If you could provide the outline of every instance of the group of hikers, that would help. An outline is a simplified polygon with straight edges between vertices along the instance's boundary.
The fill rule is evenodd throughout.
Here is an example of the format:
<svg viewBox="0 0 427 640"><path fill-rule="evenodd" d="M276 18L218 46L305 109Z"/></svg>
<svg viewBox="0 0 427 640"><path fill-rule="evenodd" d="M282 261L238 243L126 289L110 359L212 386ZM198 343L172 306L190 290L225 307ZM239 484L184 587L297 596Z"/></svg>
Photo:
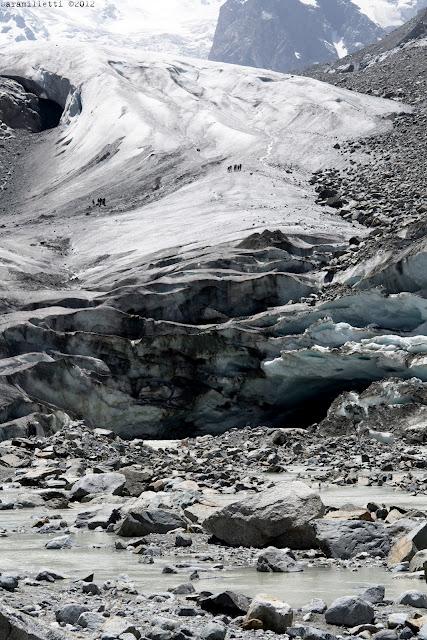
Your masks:
<svg viewBox="0 0 427 640"><path fill-rule="evenodd" d="M227 167L227 171L230 173L231 172L241 171L242 169L242 164L235 164Z"/></svg>
<svg viewBox="0 0 427 640"><path fill-rule="evenodd" d="M93 198L92 202L92 206L97 206L99 207L104 206L105 208L106 204L106 198L99 198L95 201Z"/></svg>

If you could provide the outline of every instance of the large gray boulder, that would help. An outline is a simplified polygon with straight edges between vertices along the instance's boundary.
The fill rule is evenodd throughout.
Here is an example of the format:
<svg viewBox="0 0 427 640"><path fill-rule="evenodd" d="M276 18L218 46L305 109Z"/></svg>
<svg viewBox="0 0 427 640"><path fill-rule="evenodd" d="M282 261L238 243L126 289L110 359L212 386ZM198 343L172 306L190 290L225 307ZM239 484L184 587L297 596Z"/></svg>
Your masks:
<svg viewBox="0 0 427 640"><path fill-rule="evenodd" d="M206 519L203 525L205 529L219 540L233 546L241 546L262 548L271 545L278 547L289 547L295 549L311 548L315 543L315 520L324 514L324 506L318 493L302 482L282 483L238 502L233 503L214 513Z"/></svg>
<svg viewBox="0 0 427 640"><path fill-rule="evenodd" d="M121 522L117 525L116 533L123 537L135 537L144 536L153 533L163 534L182 527L186 527L186 522L182 516L175 512L163 509L134 510L130 509Z"/></svg>
<svg viewBox="0 0 427 640"><path fill-rule="evenodd" d="M382 523L372 523L364 521L343 521L319 520L316 524L317 540L320 547L328 557L346 559L352 558L358 554L364 552L383 557L387 556L390 548L390 539L386 529Z"/></svg>
<svg viewBox="0 0 427 640"><path fill-rule="evenodd" d="M126 482L126 477L122 474L114 472L106 472L108 473L92 474L88 474L84 476L74 484L71 490L71 500L81 500L88 496L99 494L104 494L119 495Z"/></svg>
<svg viewBox="0 0 427 640"><path fill-rule="evenodd" d="M57 622L66 624L75 625L82 614L90 610L87 606L73 602L67 604L56 610L55 615Z"/></svg>
<svg viewBox="0 0 427 640"><path fill-rule="evenodd" d="M264 596L256 596L251 603L242 625L249 627L252 620L261 622L263 630L268 630L280 634L285 634L288 628L292 625L293 619L293 609L286 603L272 598L268 598Z"/></svg>
<svg viewBox="0 0 427 640"><path fill-rule="evenodd" d="M249 608L251 601L248 597L242 594L230 591L225 591L202 598L199 601L199 605L203 610L215 615L226 615L233 618L246 614Z"/></svg>
<svg viewBox="0 0 427 640"><path fill-rule="evenodd" d="M406 605L417 608L422 608L427 609L427 594L423 592L415 590L408 590L400 595L397 601L398 604Z"/></svg>
<svg viewBox="0 0 427 640"><path fill-rule="evenodd" d="M373 624L375 617L375 612L372 604L365 601L357 597L346 596L336 599L327 610L325 613L325 619L328 624L349 627L353 627L364 624Z"/></svg>
<svg viewBox="0 0 427 640"><path fill-rule="evenodd" d="M299 572L303 571L303 567L302 563L296 561L295 557L289 550L279 549L273 547L269 547L266 549L261 551L258 556L256 568L258 572L288 573L291 572Z"/></svg>

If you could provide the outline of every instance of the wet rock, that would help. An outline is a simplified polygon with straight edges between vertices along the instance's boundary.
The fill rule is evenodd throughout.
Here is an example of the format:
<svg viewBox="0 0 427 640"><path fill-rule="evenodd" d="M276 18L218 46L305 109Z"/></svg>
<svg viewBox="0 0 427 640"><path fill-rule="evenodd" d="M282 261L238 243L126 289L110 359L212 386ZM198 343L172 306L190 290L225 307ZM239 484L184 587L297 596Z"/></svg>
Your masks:
<svg viewBox="0 0 427 640"><path fill-rule="evenodd" d="M52 539L45 544L46 549L52 550L56 550L70 548L73 546L72 538L68 535L63 535L65 536L60 536Z"/></svg>
<svg viewBox="0 0 427 640"><path fill-rule="evenodd" d="M55 611L55 617L57 622L66 624L75 625L82 613L86 612L90 610L87 606L75 602L67 604Z"/></svg>
<svg viewBox="0 0 427 640"><path fill-rule="evenodd" d="M374 622L375 616L375 612L373 606L360 598L347 596L336 599L330 606L325 613L325 619L327 623L339 626L352 627L362 624L370 624Z"/></svg>
<svg viewBox="0 0 427 640"><path fill-rule="evenodd" d="M414 590L410 590L401 594L397 600L398 604L406 605L418 608L427 608L427 594L419 591Z"/></svg>
<svg viewBox="0 0 427 640"><path fill-rule="evenodd" d="M71 490L71 499L79 501L88 496L99 494L106 494L119 495L126 482L126 479L124 475L120 473L108 472L110 473L88 474L84 476L74 484Z"/></svg>
<svg viewBox="0 0 427 640"><path fill-rule="evenodd" d="M297 562L294 555L289 551L284 550L273 547L269 547L258 555L256 568L258 572L268 572L279 573L298 572L303 571L303 567L302 563Z"/></svg>
<svg viewBox="0 0 427 640"><path fill-rule="evenodd" d="M315 539L314 521L323 515L324 507L317 492L301 482L280 483L272 488L257 494L239 502L233 503L213 514L204 523L204 527L219 540L234 546L261 547L272 545L278 547L288 547L298 549L309 548L314 545Z"/></svg>
<svg viewBox="0 0 427 640"><path fill-rule="evenodd" d="M195 593L195 589L191 582L189 583L184 583L175 587L170 589L170 591L176 595L187 595Z"/></svg>
<svg viewBox="0 0 427 640"><path fill-rule="evenodd" d="M36 575L35 580L39 582L47 582L52 583L58 580L63 580L64 576L55 572L55 571L45 569L41 571Z"/></svg>
<svg viewBox="0 0 427 640"><path fill-rule="evenodd" d="M250 598L244 595L230 591L225 591L220 593L199 599L199 606L204 610L214 615L219 615L224 614L233 618L247 614L251 602Z"/></svg>
<svg viewBox="0 0 427 640"><path fill-rule="evenodd" d="M383 524L360 521L333 521L324 520L316 522L317 540L319 545L324 552L330 557L335 558L347 559L352 558L358 554L366 552L372 555L386 556L390 548L390 539L386 529Z"/></svg>
<svg viewBox="0 0 427 640"><path fill-rule="evenodd" d="M272 631L279 634L284 634L292 624L293 620L293 610L287 603L274 599L270 599L263 596L256 596L250 605L243 622L243 627L250 626L252 620L261 621L263 629Z"/></svg>
<svg viewBox="0 0 427 640"><path fill-rule="evenodd" d="M131 508L119 524L116 531L119 536L126 537L133 537L144 536L153 533L158 533L163 534L176 529L187 526L185 520L177 513L161 509L153 509L149 510L143 509Z"/></svg>
<svg viewBox="0 0 427 640"><path fill-rule="evenodd" d="M385 593L385 587L382 585L376 585L369 587L359 595L362 599L372 604L376 604L380 603L384 601Z"/></svg>

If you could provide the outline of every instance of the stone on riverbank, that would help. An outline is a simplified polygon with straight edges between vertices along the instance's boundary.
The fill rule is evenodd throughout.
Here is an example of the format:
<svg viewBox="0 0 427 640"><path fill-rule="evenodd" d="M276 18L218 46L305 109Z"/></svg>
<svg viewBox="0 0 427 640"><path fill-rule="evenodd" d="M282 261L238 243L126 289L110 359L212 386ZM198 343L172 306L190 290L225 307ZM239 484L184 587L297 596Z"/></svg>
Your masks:
<svg viewBox="0 0 427 640"><path fill-rule="evenodd" d="M375 616L375 612L373 606L369 603L357 597L345 596L337 599L332 603L325 613L325 619L327 623L339 626L352 627L363 624L370 624L374 622Z"/></svg>
<svg viewBox="0 0 427 640"><path fill-rule="evenodd" d="M241 501L230 504L207 518L203 525L205 529L219 540L233 546L241 546L262 548L271 545L278 547L288 547L297 549L309 548L315 544L315 532L314 521L322 516L324 512L324 506L318 493L302 482L282 483Z"/></svg>

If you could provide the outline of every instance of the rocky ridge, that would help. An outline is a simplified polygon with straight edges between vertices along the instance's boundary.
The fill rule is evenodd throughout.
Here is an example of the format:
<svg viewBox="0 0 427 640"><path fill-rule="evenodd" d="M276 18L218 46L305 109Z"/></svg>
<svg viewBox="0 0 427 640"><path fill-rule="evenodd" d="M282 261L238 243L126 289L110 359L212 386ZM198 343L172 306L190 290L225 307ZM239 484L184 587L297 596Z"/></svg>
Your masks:
<svg viewBox="0 0 427 640"><path fill-rule="evenodd" d="M385 34L384 30L362 13L355 3L338 0L331 2L319 0L313 3L296 0L289 0L285 3L275 0L248 0L243 3L238 0L228 0L221 8L209 59L220 61L269 69L284 72L303 69L316 62L331 61L378 39Z"/></svg>

